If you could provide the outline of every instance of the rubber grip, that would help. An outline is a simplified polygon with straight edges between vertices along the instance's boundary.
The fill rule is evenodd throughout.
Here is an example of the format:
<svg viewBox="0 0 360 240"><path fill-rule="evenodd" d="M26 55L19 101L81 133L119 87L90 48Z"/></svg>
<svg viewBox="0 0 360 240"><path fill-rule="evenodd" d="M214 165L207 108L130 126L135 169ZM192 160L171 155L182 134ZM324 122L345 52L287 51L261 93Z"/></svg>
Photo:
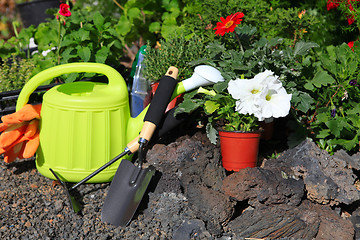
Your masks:
<svg viewBox="0 0 360 240"><path fill-rule="evenodd" d="M177 85L177 81L175 78L168 76L163 76L160 80L158 87L152 100L151 101L149 108L144 118L144 122L146 121L151 122L157 126L158 126L165 112L167 106L170 101L172 95L176 85Z"/></svg>

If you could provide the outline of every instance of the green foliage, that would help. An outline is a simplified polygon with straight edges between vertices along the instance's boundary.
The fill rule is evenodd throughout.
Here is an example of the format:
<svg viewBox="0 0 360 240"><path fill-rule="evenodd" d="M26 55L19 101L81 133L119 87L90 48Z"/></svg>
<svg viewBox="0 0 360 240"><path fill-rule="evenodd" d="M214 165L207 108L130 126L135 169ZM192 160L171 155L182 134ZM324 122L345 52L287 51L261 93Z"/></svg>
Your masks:
<svg viewBox="0 0 360 240"><path fill-rule="evenodd" d="M30 78L32 76L32 72L35 67L35 62L31 59L21 59L14 56L9 57L11 58L4 59L4 63L0 65L0 92L14 90L21 89L24 85Z"/></svg>
<svg viewBox="0 0 360 240"><path fill-rule="evenodd" d="M35 42L38 46L38 52L31 56L36 63L35 73L56 65L74 62L94 62L103 63L118 68L119 66L119 59L123 54L123 45L119 39L119 35L114 29L114 25L118 24L114 19L102 16L97 10L93 12L86 9L81 9L73 8L71 17L67 17L65 25L55 17L49 21L42 23L37 27L32 26L21 31L17 37L13 37L9 41L0 43L0 57L7 57L11 54L16 54L23 57L27 54L22 49L26 49L31 37L35 38ZM64 81L69 82L73 81L77 78L79 74L72 74L65 77ZM92 76L90 73L85 76Z"/></svg>
<svg viewBox="0 0 360 240"><path fill-rule="evenodd" d="M217 130L215 129L221 128L228 131L241 131L245 132L258 130L258 123L257 118L253 115L245 114L239 114L236 110L235 112L236 101L221 85L227 86L227 82L225 83L216 83L211 91L201 88L197 92L196 90L184 96L184 100L175 111L175 114L184 113L190 113L199 108L205 113L208 121L206 128L207 135L211 143L216 144L217 140Z"/></svg>
<svg viewBox="0 0 360 240"><path fill-rule="evenodd" d="M176 0L131 0L127 1L121 1L122 11L115 29L119 34L123 44L133 42L141 39L146 41L149 40L154 42L157 38L158 33L162 37L166 39L175 32L181 29L181 22L182 16L180 6L180 1Z"/></svg>
<svg viewBox="0 0 360 240"><path fill-rule="evenodd" d="M288 92L293 94L292 101L292 105L297 109L301 109L306 112L310 109L311 105L314 101L309 93L298 88L299 82L307 80L300 74L305 70L304 65L311 65L311 61L308 58L309 52L318 45L314 43L300 41L296 43L294 47L289 47L285 45L282 38L274 38L269 40L265 38L257 39L250 35L255 33L256 29L250 26L243 25L235 31L239 38L239 43L230 49L224 44L217 41L210 43L207 47L209 54L208 58L198 59L197 64L208 64L218 67L226 81L205 88L209 91L213 90L217 93L215 97L190 93L185 95L184 102L180 104L177 112L191 112L200 107L204 109L205 114L212 115L208 119L212 127L217 120L224 119L223 123L229 129L244 130L244 123L248 123L252 131L256 126L256 119L252 116L244 116L235 112L235 101L228 94L226 90L228 81L238 78L251 78L258 73L268 70L275 72L279 77ZM209 109L205 101L211 101L216 102L211 106L216 106L212 113ZM209 125L207 129L212 130Z"/></svg>
<svg viewBox="0 0 360 240"><path fill-rule="evenodd" d="M193 64L191 62L207 56L206 49L204 43L204 41L195 35L187 38L182 34L179 35L175 33L172 37L167 40L160 40L158 48L152 48L149 43L146 50L147 52L144 59L144 65L146 66L144 69L144 75L148 80L153 82L159 80L167 70L171 66L175 66L179 69L178 80L180 81L187 78L191 77L193 73Z"/></svg>
<svg viewBox="0 0 360 240"><path fill-rule="evenodd" d="M345 44L338 46L328 46L326 52L320 52L317 59L314 63L314 77L308 80L303 90L308 92L314 101L304 115L298 114L306 125L311 131L313 137L323 149L327 149L330 153L342 147L348 151L356 151L359 142L360 132L360 109L359 105L360 97L359 87L360 77L360 61L359 57L360 52L358 47L354 47L354 52ZM359 42L355 43L359 47Z"/></svg>
<svg viewBox="0 0 360 240"><path fill-rule="evenodd" d="M215 37L213 29L219 21L220 17L224 17L237 12L241 12L245 13L244 22L257 28L257 36L269 39L276 37L281 37L289 45L295 42L299 39L309 40L308 36L306 32L311 32L312 28L318 24L318 17L313 14L304 14L299 19L298 14L304 9L297 7L291 7L293 4L275 3L269 4L269 1L263 0L248 1L244 0L209 0L204 2L199 0L195 1L184 0L185 7L183 11L187 15L184 19L184 24L189 32L195 32L200 35L204 35L209 42L211 42L219 37Z"/></svg>

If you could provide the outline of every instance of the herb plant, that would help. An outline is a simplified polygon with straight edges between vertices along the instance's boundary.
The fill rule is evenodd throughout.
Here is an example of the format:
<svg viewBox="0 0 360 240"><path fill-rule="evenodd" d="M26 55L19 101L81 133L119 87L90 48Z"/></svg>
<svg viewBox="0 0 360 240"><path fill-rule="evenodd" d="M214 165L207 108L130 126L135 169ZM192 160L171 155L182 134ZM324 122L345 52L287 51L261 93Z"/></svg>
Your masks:
<svg viewBox="0 0 360 240"><path fill-rule="evenodd" d="M193 73L193 66L192 61L194 61L207 56L207 52L204 41L196 35L187 38L182 34L178 34L174 33L169 39L165 40L163 39L159 41L159 45L155 47L150 47L151 45L149 43L146 50L147 52L144 59L144 75L148 80L153 82L159 80L167 70L169 66L176 66L179 70L179 74L177 79L180 81L187 78L191 77Z"/></svg>
<svg viewBox="0 0 360 240"><path fill-rule="evenodd" d="M24 85L30 78L35 67L35 62L31 59L22 59L17 57L13 55L9 58L4 60L4 61L0 66L0 92L14 90L21 89Z"/></svg>

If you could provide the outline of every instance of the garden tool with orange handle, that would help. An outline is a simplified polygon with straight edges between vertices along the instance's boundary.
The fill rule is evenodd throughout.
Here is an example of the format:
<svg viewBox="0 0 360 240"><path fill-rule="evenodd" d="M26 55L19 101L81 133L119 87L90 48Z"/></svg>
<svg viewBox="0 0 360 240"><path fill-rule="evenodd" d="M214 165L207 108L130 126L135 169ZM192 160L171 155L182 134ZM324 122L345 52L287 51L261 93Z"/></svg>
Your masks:
<svg viewBox="0 0 360 240"><path fill-rule="evenodd" d="M0 154L4 154L4 161L8 163L13 162L17 158L21 159L25 158L29 158L34 155L39 145L39 131L38 127L40 118L41 104L35 105L27 104L17 112L1 117L2 123L0 123L0 132L2 132L0 135Z"/></svg>

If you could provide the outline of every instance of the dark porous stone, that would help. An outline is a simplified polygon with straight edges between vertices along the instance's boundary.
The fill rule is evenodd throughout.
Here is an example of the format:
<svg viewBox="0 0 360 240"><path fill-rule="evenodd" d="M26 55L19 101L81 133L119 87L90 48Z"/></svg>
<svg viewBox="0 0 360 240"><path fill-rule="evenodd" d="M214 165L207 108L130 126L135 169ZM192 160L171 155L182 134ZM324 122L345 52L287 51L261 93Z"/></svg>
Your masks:
<svg viewBox="0 0 360 240"><path fill-rule="evenodd" d="M207 239L211 238L211 235L206 230L204 222L200 220L196 219L192 219L185 221L174 231L172 239L175 240L182 240L201 239Z"/></svg>
<svg viewBox="0 0 360 240"><path fill-rule="evenodd" d="M332 205L346 204L348 205L360 200L360 192L355 185L356 177L348 162L349 158L340 156L344 154L342 153L335 154L334 156L330 156L327 152L320 149L310 140L306 140L302 143L293 149L286 150L278 159L269 159L263 163L263 168L274 172L286 174L290 178L303 179L307 193L307 198L322 204L328 204Z"/></svg>
<svg viewBox="0 0 360 240"><path fill-rule="evenodd" d="M225 194L236 199L238 201L243 201L247 200L249 204L253 206L277 204L286 204L296 206L300 203L304 193L304 186L303 181L299 180L283 178L281 174L273 172L269 170L256 167L254 168L246 168L239 171L228 176L224 179L222 188Z"/></svg>
<svg viewBox="0 0 360 240"><path fill-rule="evenodd" d="M258 208L246 210L237 218L230 222L229 228L237 237L260 239L296 239L309 240L314 239L318 240L323 239L353 239L354 235L354 229L349 219L344 219L337 215L331 208L312 203L309 201L304 201L301 205L297 207L286 205L281 205L263 206Z"/></svg>
<svg viewBox="0 0 360 240"><path fill-rule="evenodd" d="M201 185L193 184L187 187L185 194L188 199L190 207L192 208L196 215L198 217L204 221L207 225L208 230L215 235L219 235L223 232L221 227L228 223L233 215L234 211L234 203L230 201L228 197L223 194L211 189Z"/></svg>

